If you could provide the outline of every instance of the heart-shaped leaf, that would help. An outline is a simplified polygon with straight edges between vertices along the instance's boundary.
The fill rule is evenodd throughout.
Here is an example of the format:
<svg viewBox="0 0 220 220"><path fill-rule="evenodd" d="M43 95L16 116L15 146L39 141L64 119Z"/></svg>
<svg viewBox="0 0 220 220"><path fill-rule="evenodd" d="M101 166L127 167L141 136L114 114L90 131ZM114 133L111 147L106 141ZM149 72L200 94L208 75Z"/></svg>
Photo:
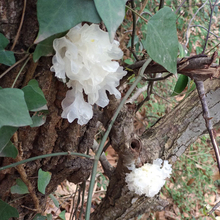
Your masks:
<svg viewBox="0 0 220 220"><path fill-rule="evenodd" d="M96 9L95 5L93 0L54 0L50 1L46 0L37 0L37 14L39 25L39 31L37 39L36 38L35 43L38 43L51 36L68 30L71 28L84 21L95 23L99 23L101 20Z"/></svg>
<svg viewBox="0 0 220 220"><path fill-rule="evenodd" d="M0 63L4 64L5 65L10 66L14 64L15 63L15 59L14 54L12 51L8 51L4 50L7 45L8 45L9 41L1 32L0 34Z"/></svg>
<svg viewBox="0 0 220 220"><path fill-rule="evenodd" d="M29 110L32 111L37 111L35 110L45 105L47 102L42 91L39 86L37 80L33 79L29 81L28 85L23 88L22 89L22 90L24 93L25 100L27 104Z"/></svg>
<svg viewBox="0 0 220 220"><path fill-rule="evenodd" d="M0 201L0 212L1 220L8 220L12 217L16 217L17 218L19 217L19 213L18 213L17 209L16 209L8 204L1 200Z"/></svg>
<svg viewBox="0 0 220 220"><path fill-rule="evenodd" d="M25 194L29 193L28 188L24 182L20 179L16 179L16 185L12 186L11 189L11 193L13 194L17 193L18 194Z"/></svg>
<svg viewBox="0 0 220 220"><path fill-rule="evenodd" d="M160 10L153 16L149 19L149 21L147 25L147 34L146 38L144 42L144 47L151 58L156 62L163 66L168 71L172 73L177 73L177 61L178 45L178 41L176 27L176 16L174 12L169 8L165 7Z"/></svg>
<svg viewBox="0 0 220 220"><path fill-rule="evenodd" d="M18 153L18 151L16 147L15 147L11 141L9 141L2 151L0 153L0 157L7 157L16 158Z"/></svg>
<svg viewBox="0 0 220 220"><path fill-rule="evenodd" d="M126 4L127 0L94 0L98 12L104 23L105 24L108 31L109 32L110 40L113 41L115 34L116 31L120 25L123 21L125 14L125 2Z"/></svg>
<svg viewBox="0 0 220 220"><path fill-rule="evenodd" d="M39 169L38 174L38 190L43 194L45 194L45 191L46 187L50 181L51 177L51 173L49 172L45 172L41 170L43 169Z"/></svg>
<svg viewBox="0 0 220 220"><path fill-rule="evenodd" d="M0 127L5 126L11 126L15 127L24 126L32 124L32 120L31 120L27 106L24 98L24 94L22 90L14 88L6 88L4 89L0 89Z"/></svg>

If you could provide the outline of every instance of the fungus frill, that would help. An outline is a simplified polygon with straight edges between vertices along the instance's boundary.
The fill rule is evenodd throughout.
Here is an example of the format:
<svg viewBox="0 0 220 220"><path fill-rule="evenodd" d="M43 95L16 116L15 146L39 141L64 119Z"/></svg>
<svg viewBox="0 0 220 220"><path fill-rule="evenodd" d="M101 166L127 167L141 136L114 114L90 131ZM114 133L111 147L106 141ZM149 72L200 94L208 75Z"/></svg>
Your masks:
<svg viewBox="0 0 220 220"><path fill-rule="evenodd" d="M165 183L167 177L170 177L171 172L172 174L172 169L170 164L167 163L169 162L165 160L162 168L161 169L162 159L157 159L153 161L153 164L151 164L147 163L142 166L143 167L135 168L128 174L127 174L125 179L127 184L130 191L134 191L136 194L140 195L144 194L148 197L152 197L157 194Z"/></svg>
<svg viewBox="0 0 220 220"><path fill-rule="evenodd" d="M90 105L96 104L101 107L107 106L109 102L106 92L107 91L118 99L122 96L116 88L119 84L119 81L126 73L116 60L121 59L123 55L123 53L119 47L119 42L116 41L110 42L108 33L101 30L97 24L87 25L89 24L84 24L83 26L79 25L76 26L69 31L66 36L54 40L53 46L56 53L52 60L53 66L51 67L51 71L55 72L55 76L62 80L64 82L68 82L67 86L72 89L68 91L66 96L62 103L63 112L61 116L71 122L76 119L78 119L78 124L82 125L87 123L93 116L92 106ZM87 96L88 102L84 101L83 91Z"/></svg>

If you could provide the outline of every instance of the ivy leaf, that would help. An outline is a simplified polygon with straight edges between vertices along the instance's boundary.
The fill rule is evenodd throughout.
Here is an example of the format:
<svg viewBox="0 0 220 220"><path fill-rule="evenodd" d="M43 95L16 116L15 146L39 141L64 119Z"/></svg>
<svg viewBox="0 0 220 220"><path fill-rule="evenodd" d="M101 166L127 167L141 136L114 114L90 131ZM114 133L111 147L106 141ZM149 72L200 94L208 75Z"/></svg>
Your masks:
<svg viewBox="0 0 220 220"><path fill-rule="evenodd" d="M11 218L12 217L17 217L17 218L19 217L19 213L18 213L17 209L16 209L8 204L1 200L0 201L0 212L1 220L7 220Z"/></svg>
<svg viewBox="0 0 220 220"><path fill-rule="evenodd" d="M165 7L160 10L153 16L149 19L149 21L147 25L147 34L146 38L144 42L144 47L151 58L156 62L163 66L168 71L172 73L177 73L177 61L178 45L178 41L176 27L176 16L174 12L169 8Z"/></svg>
<svg viewBox="0 0 220 220"><path fill-rule="evenodd" d="M45 191L46 187L50 181L51 177L51 173L49 172L45 172L41 170L43 169L39 169L38 174L38 190L43 194L45 194Z"/></svg>
<svg viewBox="0 0 220 220"><path fill-rule="evenodd" d="M66 220L65 215L66 210L65 212L65 210L63 211L59 214L59 216L62 220Z"/></svg>
<svg viewBox="0 0 220 220"><path fill-rule="evenodd" d="M14 133L15 133L18 128L16 127L6 126L4 126L0 128L0 153L2 153L2 152L7 145L9 143L10 139Z"/></svg>
<svg viewBox="0 0 220 220"><path fill-rule="evenodd" d="M16 185L12 186L11 189L11 193L13 194L17 193L18 194L25 194L29 193L28 188L24 182L20 179L16 179Z"/></svg>
<svg viewBox="0 0 220 220"><path fill-rule="evenodd" d="M33 58L34 62L37 62L40 57L43 56L48 56L53 55L53 43L54 39L59 38L60 38L66 35L67 32L61 32L63 33L56 34L42 41L38 44L37 45L35 50L33 54Z"/></svg>
<svg viewBox="0 0 220 220"><path fill-rule="evenodd" d="M47 220L47 217L46 216L42 216L42 215L38 213L34 218L33 220Z"/></svg>
<svg viewBox="0 0 220 220"><path fill-rule="evenodd" d="M4 89L0 89L0 128L3 126L11 126L15 127L24 126L32 124L32 121L30 117L26 103L24 98L24 94L22 90L14 88L6 88Z"/></svg>
<svg viewBox="0 0 220 220"><path fill-rule="evenodd" d="M16 61L15 60L14 53L12 51L8 51L4 50L7 45L8 45L9 41L1 32L0 34L0 63L4 64L5 65L9 66L13 65Z"/></svg>
<svg viewBox="0 0 220 220"><path fill-rule="evenodd" d="M125 2L126 4L127 0L94 0L96 7L96 8L106 27L109 33L110 41L112 42L114 38L116 30L117 30L120 25L123 21L125 14Z"/></svg>
<svg viewBox="0 0 220 220"><path fill-rule="evenodd" d="M180 74L180 75L178 79L173 92L171 96L175 96L180 94L186 87L188 83L188 76L187 76Z"/></svg>
<svg viewBox="0 0 220 220"><path fill-rule="evenodd" d="M50 213L51 214L47 214L47 220L52 220L52 214Z"/></svg>
<svg viewBox="0 0 220 220"><path fill-rule="evenodd" d="M98 14L93 0L55 0L51 1L45 0L37 0L37 14L39 25L39 32L35 43L38 43L51 36L68 30L71 28L84 21L95 23L99 23L101 20Z"/></svg>
<svg viewBox="0 0 220 220"><path fill-rule="evenodd" d="M40 88L38 83L37 80L33 79L29 81L28 85L21 89L24 93L24 97L29 110L32 111L37 111L35 110L45 105L47 102L41 89Z"/></svg>
<svg viewBox="0 0 220 220"><path fill-rule="evenodd" d="M18 150L17 149L11 141L10 140L0 153L0 157L7 157L16 158L18 153Z"/></svg>
<svg viewBox="0 0 220 220"><path fill-rule="evenodd" d="M48 113L48 111L46 110L42 111L39 111L35 113L32 117L33 124L29 126L32 127L38 127L42 125L46 122L46 116Z"/></svg>
<svg viewBox="0 0 220 220"><path fill-rule="evenodd" d="M52 200L54 204L58 209L59 207L59 202L58 201L53 194L50 194L49 196Z"/></svg>

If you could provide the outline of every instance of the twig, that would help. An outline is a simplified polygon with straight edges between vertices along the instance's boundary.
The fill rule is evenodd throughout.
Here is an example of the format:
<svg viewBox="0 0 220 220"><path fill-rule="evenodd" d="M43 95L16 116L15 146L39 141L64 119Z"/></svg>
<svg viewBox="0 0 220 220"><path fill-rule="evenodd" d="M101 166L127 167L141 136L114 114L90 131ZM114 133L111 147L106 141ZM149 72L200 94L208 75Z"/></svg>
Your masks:
<svg viewBox="0 0 220 220"><path fill-rule="evenodd" d="M220 200L208 213L208 215L211 215L220 205Z"/></svg>
<svg viewBox="0 0 220 220"><path fill-rule="evenodd" d="M202 105L203 113L203 117L205 120L206 127L208 131L213 147L215 152L217 163L219 171L220 173L220 158L219 149L216 142L215 137L211 120L212 118L210 117L208 105L205 96L205 92L204 85L203 81L194 80L196 85L196 86L199 96Z"/></svg>
<svg viewBox="0 0 220 220"><path fill-rule="evenodd" d="M175 13L177 14L180 9L186 1L187 0L183 0L180 4L180 6L176 9Z"/></svg>
<svg viewBox="0 0 220 220"><path fill-rule="evenodd" d="M208 30L208 29L201 25L193 25L189 27L200 27L206 30L207 32ZM220 36L217 35L210 31L208 32L213 35L217 38L220 38Z"/></svg>
<svg viewBox="0 0 220 220"><path fill-rule="evenodd" d="M12 88L13 88L18 78L22 72L24 68L30 59L30 56L29 56L21 68L16 77L11 87Z"/></svg>
<svg viewBox="0 0 220 220"><path fill-rule="evenodd" d="M209 0L206 0L202 5L196 12L193 16L189 23L186 33L185 37L186 35L186 40L185 47L187 47L189 40L189 33L188 33L192 22L194 19L197 13L205 6L208 1Z"/></svg>
<svg viewBox="0 0 220 220"><path fill-rule="evenodd" d="M157 81L161 81L166 79L174 75L171 73L169 73L169 74L163 77L153 78L146 78L144 75L143 80L144 81L153 82Z"/></svg>
<svg viewBox="0 0 220 220"><path fill-rule="evenodd" d="M10 67L4 72L0 75L0 79L9 72L9 71L22 62L30 55L28 54L26 54L22 59L18 61Z"/></svg>
<svg viewBox="0 0 220 220"><path fill-rule="evenodd" d="M137 62L138 60L139 62L139 60L134 50L134 41L136 29L136 16L134 12L135 11L132 11L133 23L132 35L131 42L131 51L134 56ZM131 0L131 5L132 9L136 8L134 6L134 0Z"/></svg>
<svg viewBox="0 0 220 220"><path fill-rule="evenodd" d="M152 93L153 86L154 82L149 82L147 90L147 96L143 101L138 104L136 108L136 113L138 111L145 102L150 100L150 96Z"/></svg>
<svg viewBox="0 0 220 220"><path fill-rule="evenodd" d="M34 188L28 178L25 170L22 164L21 164L16 167L16 168L18 172L19 173L22 180L28 188L29 193L33 200L34 204L36 210L34 211L41 212L40 206L39 204L39 200L36 195ZM15 145L18 150L18 139L17 132L15 132L13 136L14 142ZM18 154L16 158L15 159L16 162L18 162L22 161L22 157Z"/></svg>
<svg viewBox="0 0 220 220"><path fill-rule="evenodd" d="M114 114L106 132L105 133L102 139L98 150L94 158L94 162L92 172L89 190L88 195L87 205L86 210L85 220L89 220L90 218L90 213L91 205L93 190L95 183L95 178L99 159L104 147L104 145L106 141L114 123L123 106L127 99L130 95L137 85L141 80L143 76L145 70L149 64L152 60L151 58L148 58L140 70L140 73L135 81L129 89L126 94L123 98Z"/></svg>
<svg viewBox="0 0 220 220"><path fill-rule="evenodd" d="M160 0L159 9L159 10L163 8L164 4L164 0Z"/></svg>
<svg viewBox="0 0 220 220"><path fill-rule="evenodd" d="M99 159L103 168L105 174L110 178L115 168L110 164L106 157L104 152L103 152L100 157ZM97 142L97 141L94 140L93 146L91 148L95 153L97 152L99 145Z"/></svg>
<svg viewBox="0 0 220 220"><path fill-rule="evenodd" d="M19 165L29 162L39 159L47 158L47 157L64 156L72 155L81 157L85 157L91 159L93 158L89 155L73 152L57 152L59 153L54 153L43 155L38 156L26 159L12 164L6 166L0 167L0 171L6 169L18 166Z"/></svg>
<svg viewBox="0 0 220 220"><path fill-rule="evenodd" d="M218 0L216 0L212 8L210 3L211 11L210 18L208 30L206 38L204 47L202 53L203 55L205 52L205 51L207 43L209 36L211 24L212 19L212 15L216 4Z"/></svg>
<svg viewBox="0 0 220 220"><path fill-rule="evenodd" d="M138 98L140 94L148 89L148 84L147 84L141 88L137 89L137 90L133 95L133 96L129 98L126 102L126 104L129 103L134 103L134 101Z"/></svg>
<svg viewBox="0 0 220 220"><path fill-rule="evenodd" d="M134 10L130 7L127 5L125 5L127 8L133 12L147 23L149 21L146 19Z"/></svg>
<svg viewBox="0 0 220 220"><path fill-rule="evenodd" d="M22 15L19 27L15 38L13 44L11 48L11 50L13 50L16 44L20 34L21 29L23 24L24 18L26 7L27 0L24 0L24 4L23 8Z"/></svg>

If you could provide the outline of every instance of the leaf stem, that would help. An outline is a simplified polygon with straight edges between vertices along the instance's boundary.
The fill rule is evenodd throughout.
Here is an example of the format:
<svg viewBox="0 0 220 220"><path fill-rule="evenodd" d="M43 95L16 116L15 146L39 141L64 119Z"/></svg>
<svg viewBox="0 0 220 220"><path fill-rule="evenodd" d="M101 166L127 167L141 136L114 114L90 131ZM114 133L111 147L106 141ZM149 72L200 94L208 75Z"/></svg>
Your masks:
<svg viewBox="0 0 220 220"><path fill-rule="evenodd" d="M30 60L31 56L29 56L21 68L16 77L11 87L12 88L13 88L17 80L24 68L28 62Z"/></svg>
<svg viewBox="0 0 220 220"><path fill-rule="evenodd" d="M125 5L127 8L133 12L142 19L146 22L148 22L148 20L146 19L134 10L130 7L127 5Z"/></svg>
<svg viewBox="0 0 220 220"><path fill-rule="evenodd" d="M92 171L90 185L88 195L86 211L85 220L89 220L90 218L90 213L92 197L93 189L95 184L95 180L97 169L99 158L102 153L104 146L112 127L118 115L127 99L135 88L142 78L144 74L144 72L147 67L152 60L151 58L148 58L140 70L140 73L135 81L129 89L125 96L123 98L117 109L114 114L109 125L107 130L104 135L99 146L99 148L94 158L93 168Z"/></svg>
<svg viewBox="0 0 220 220"><path fill-rule="evenodd" d="M41 159L49 157L61 156L64 155L62 156L68 155L72 155L82 157L91 158L91 156L89 155L73 152L57 152L59 153L54 153L43 155L38 156L26 159L27 160L24 160L14 163L11 164L6 166L0 167L0 171L4 170L5 169L11 168L16 166L22 164L33 161L39 159Z"/></svg>

